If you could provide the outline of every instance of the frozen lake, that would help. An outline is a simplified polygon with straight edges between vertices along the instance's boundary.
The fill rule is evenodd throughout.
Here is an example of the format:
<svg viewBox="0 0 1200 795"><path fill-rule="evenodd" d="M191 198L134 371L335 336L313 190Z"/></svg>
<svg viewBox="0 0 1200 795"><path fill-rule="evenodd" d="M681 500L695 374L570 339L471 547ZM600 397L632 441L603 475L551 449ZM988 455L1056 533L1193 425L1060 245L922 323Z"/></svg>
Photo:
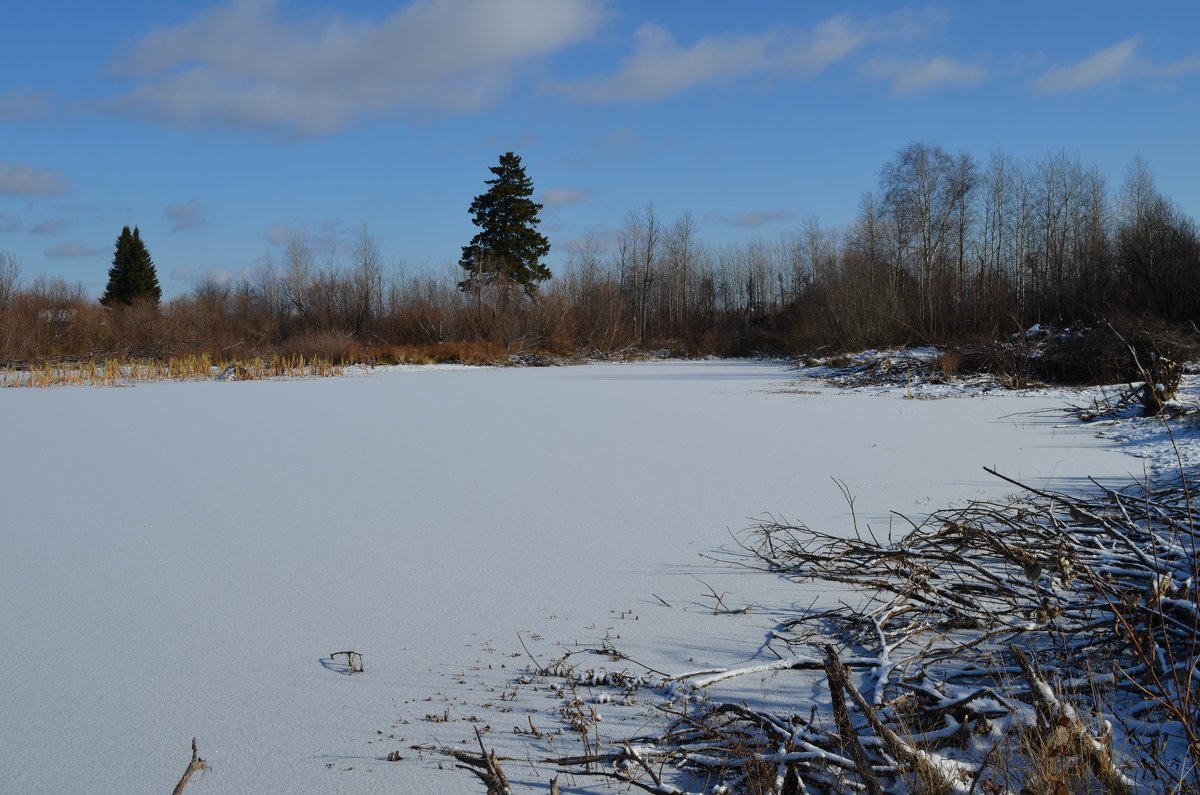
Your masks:
<svg viewBox="0 0 1200 795"><path fill-rule="evenodd" d="M432 762L387 763L386 752L416 743L470 737L470 725L421 723L421 714L473 709L481 690L505 683L521 631L553 642L588 642L616 629L631 648L667 667L745 661L772 618L766 614L717 625L702 607L700 578L741 603L767 605L796 597L768 576L715 570L697 554L731 543L728 533L769 512L820 527L848 527L848 509L831 477L842 479L855 496L859 521L886 531L891 509L915 516L954 501L1012 490L982 471L986 464L1035 485L1055 477L1057 486L1139 471L1139 463L1042 409L1061 407L1061 398L1011 395L931 401L838 392L804 382L780 365L740 362L672 362L537 369L389 369L341 379L277 382L158 384L106 389L0 390L0 492L5 500L0 545L0 626L7 666L0 688L0 792L164 792L173 786L186 764L193 735L213 768L187 792L482 792L468 773L437 770ZM367 673L349 678L322 665L322 657L344 648L364 653ZM638 611L637 622L614 618L627 608Z"/></svg>

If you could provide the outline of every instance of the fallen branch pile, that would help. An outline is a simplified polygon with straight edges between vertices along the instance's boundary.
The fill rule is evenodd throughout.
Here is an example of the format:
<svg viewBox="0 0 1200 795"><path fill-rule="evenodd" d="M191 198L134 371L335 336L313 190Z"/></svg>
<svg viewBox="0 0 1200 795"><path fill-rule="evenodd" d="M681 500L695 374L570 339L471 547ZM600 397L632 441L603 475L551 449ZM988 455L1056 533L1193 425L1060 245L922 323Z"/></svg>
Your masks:
<svg viewBox="0 0 1200 795"><path fill-rule="evenodd" d="M862 605L802 612L779 627L770 644L781 659L741 670L700 672L671 677L589 674L588 685L659 686L676 698L664 707L673 719L661 734L614 743L583 758L542 760L571 775L615 777L648 792L682 792L667 780L713 792L790 793L894 792L969 793L1077 792L1200 791L1200 616L1197 538L1188 489L1182 480L1156 490L1119 491L1101 487L1086 497L1028 489L1013 503L979 502L933 515L897 542L861 535L847 539L793 523L766 522L742 538L749 564L789 578L847 584L864 597ZM700 709L680 707L678 695L703 696L715 683L770 671L810 677L819 696L812 703L780 713L702 697Z"/></svg>
<svg viewBox="0 0 1200 795"><path fill-rule="evenodd" d="M943 363L952 360L957 361L957 356L948 352L941 352L896 350L863 356L861 360L841 366L832 365L833 371L825 378L828 382L843 388L855 388L869 386L910 386L916 383L945 383L954 373L948 372Z"/></svg>

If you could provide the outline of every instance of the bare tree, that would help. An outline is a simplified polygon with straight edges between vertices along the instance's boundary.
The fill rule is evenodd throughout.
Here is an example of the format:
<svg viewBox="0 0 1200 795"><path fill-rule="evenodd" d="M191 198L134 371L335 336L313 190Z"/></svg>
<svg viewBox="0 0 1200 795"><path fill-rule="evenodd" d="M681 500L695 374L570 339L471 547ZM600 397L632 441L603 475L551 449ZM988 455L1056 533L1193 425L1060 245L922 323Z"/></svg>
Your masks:
<svg viewBox="0 0 1200 795"><path fill-rule="evenodd" d="M906 266L917 282L919 300L917 320L927 334L936 334L939 329L940 314L937 309L943 297L938 278L946 265L948 257L947 247L953 228L952 221L963 187L955 181L955 162L940 146L914 143L901 150L895 161L886 165L881 176L885 203L895 224L898 258L902 267Z"/></svg>
<svg viewBox="0 0 1200 795"><path fill-rule="evenodd" d="M294 311L310 323L314 322L313 311L314 283L314 261L312 249L304 237L294 232L287 240L285 250L286 263L282 283L282 291Z"/></svg>
<svg viewBox="0 0 1200 795"><path fill-rule="evenodd" d="M1128 298L1135 312L1149 310L1171 320L1192 320L1200 302L1195 296L1200 284L1197 264L1200 260L1200 237L1195 222L1159 193L1148 167L1139 156L1131 165L1121 192L1121 218L1117 236L1117 262L1126 285Z"/></svg>
<svg viewBox="0 0 1200 795"><path fill-rule="evenodd" d="M365 328L381 310L383 273L381 257L376 240L364 222L360 227L353 242L354 268L349 279L351 329L355 336L361 336Z"/></svg>
<svg viewBox="0 0 1200 795"><path fill-rule="evenodd" d="M696 249L696 227L693 215L686 213L676 220L669 232L665 241L667 284L664 297L668 319L668 333L674 336L680 335L687 326L691 313L689 288L695 267Z"/></svg>
<svg viewBox="0 0 1200 795"><path fill-rule="evenodd" d="M619 347L618 340L626 340L628 333L628 311L621 293L619 275L615 279L611 268L603 261L600 241L589 235L567 244L566 271L551 289L552 293L560 291L565 295L573 320L575 338L586 348L605 351Z"/></svg>
<svg viewBox="0 0 1200 795"><path fill-rule="evenodd" d="M1073 299L1071 272L1074 254L1072 247L1071 221L1079 212L1079 206L1084 194L1084 169L1079 160L1060 151L1039 161L1035 167L1034 190L1038 234L1034 276L1035 288L1041 299L1038 320L1044 322L1067 323L1073 315L1070 305Z"/></svg>
<svg viewBox="0 0 1200 795"><path fill-rule="evenodd" d="M14 296L19 286L20 278L20 269L14 256L7 252L0 252L0 312L4 311Z"/></svg>
<svg viewBox="0 0 1200 795"><path fill-rule="evenodd" d="M978 252L982 285L990 293L1002 283L1005 274L1006 248L1009 242L1013 212L1017 165L1011 156L998 150L992 153L986 170L981 179L983 188L982 219L979 231L979 243Z"/></svg>
<svg viewBox="0 0 1200 795"><path fill-rule="evenodd" d="M650 301L650 291L656 280L659 257L661 226L652 203L648 203L642 213L628 213L621 232L620 247L620 270L622 285L632 296L636 316L635 320L638 340L638 344L644 344L647 337L647 318Z"/></svg>
<svg viewBox="0 0 1200 795"><path fill-rule="evenodd" d="M966 251L968 244L970 227L974 221L973 196L978 179L978 169L972 157L965 152L959 154L953 163L952 170L948 177L948 184L956 274L955 311L955 327L959 330L963 329L973 313L967 306L969 281Z"/></svg>

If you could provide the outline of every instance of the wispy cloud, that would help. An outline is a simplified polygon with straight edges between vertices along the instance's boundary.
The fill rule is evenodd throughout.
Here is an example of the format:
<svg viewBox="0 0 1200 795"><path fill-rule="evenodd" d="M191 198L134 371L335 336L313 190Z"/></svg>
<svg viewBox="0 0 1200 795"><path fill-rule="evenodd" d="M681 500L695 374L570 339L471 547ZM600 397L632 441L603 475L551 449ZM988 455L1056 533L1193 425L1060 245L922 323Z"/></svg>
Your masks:
<svg viewBox="0 0 1200 795"><path fill-rule="evenodd" d="M54 171L34 168L23 163L0 162L0 195L10 195L34 197L57 195L67 192L70 186L67 179Z"/></svg>
<svg viewBox="0 0 1200 795"><path fill-rule="evenodd" d="M201 228L208 225L198 201L191 200L182 204L168 204L164 209L164 213L167 219L172 224L169 234L175 234L182 231Z"/></svg>
<svg viewBox="0 0 1200 795"><path fill-rule="evenodd" d="M1035 81L1034 86L1040 93L1053 94L1069 92L1117 82L1146 71L1146 64L1137 57L1137 50L1141 41L1140 37L1135 36L1098 51L1075 63L1049 69Z"/></svg>
<svg viewBox="0 0 1200 795"><path fill-rule="evenodd" d="M734 81L753 76L811 77L859 52L871 43L922 34L928 26L940 23L941 18L933 13L921 19L909 13L887 17L859 18L843 14L807 28L777 28L755 33L709 35L689 44L680 44L669 30L655 23L644 23L635 33L632 50L615 73L566 82L546 82L542 90L592 102L655 101L704 84Z"/></svg>
<svg viewBox="0 0 1200 795"><path fill-rule="evenodd" d="M186 265L178 265L170 271L169 276L172 282L184 284L194 287L209 284L218 286L229 285L237 280L249 275L248 271L244 270L236 273L224 267L214 266L202 270Z"/></svg>
<svg viewBox="0 0 1200 795"><path fill-rule="evenodd" d="M1174 61L1166 63L1158 63L1140 55L1142 40L1140 36L1134 36L1102 49L1075 63L1049 69L1034 81L1033 86L1038 92L1050 95L1082 90L1134 80L1151 81L1167 83L1171 80L1200 70L1200 52L1193 53Z"/></svg>
<svg viewBox="0 0 1200 795"><path fill-rule="evenodd" d="M552 210L567 206L581 204L590 201L591 196L590 192L563 188L550 188L539 192L537 199L548 210Z"/></svg>
<svg viewBox="0 0 1200 795"><path fill-rule="evenodd" d="M0 94L0 120L17 121L39 118L48 115L51 111L51 102L48 94L29 88L18 88Z"/></svg>
<svg viewBox="0 0 1200 795"><path fill-rule="evenodd" d="M765 71L778 59L779 37L774 34L706 37L689 46L681 46L667 29L656 24L648 23L641 26L636 33L633 51L615 74L591 77L575 82L545 84L546 91L594 102L641 101L658 100L703 83L737 78Z"/></svg>
<svg viewBox="0 0 1200 795"><path fill-rule="evenodd" d="M19 231L23 224L22 220L16 215L0 210L0 233L13 233Z"/></svg>
<svg viewBox="0 0 1200 795"><path fill-rule="evenodd" d="M863 73L870 77L889 82L894 95L909 95L947 86L964 87L979 84L989 75L986 69L976 64L966 63L948 56L904 60L887 58L873 59L863 66Z"/></svg>
<svg viewBox="0 0 1200 795"><path fill-rule="evenodd" d="M583 259L619 252L620 242L624 233L620 228L607 226L591 225L579 230L580 236L571 239L561 240L562 248L567 251L569 258L573 253Z"/></svg>
<svg viewBox="0 0 1200 795"><path fill-rule="evenodd" d="M752 228L776 223L793 221L797 217L795 213L787 210L757 210L734 215L719 216L718 221L737 227L746 228Z"/></svg>
<svg viewBox="0 0 1200 795"><path fill-rule="evenodd" d="M177 26L151 32L114 63L118 71L139 81L135 88L117 103L120 109L174 125L189 127L210 125L260 129L299 135L320 135L352 126L365 118L405 111L466 112L499 101L521 66L558 51L593 34L603 16L599 0L416 0L380 19L358 19L335 13L296 18L281 13L278 0L232 0Z"/></svg>
<svg viewBox="0 0 1200 795"><path fill-rule="evenodd" d="M69 219L64 217L52 217L39 222L28 229L29 234L48 235L52 235L57 234L70 228L73 222Z"/></svg>
<svg viewBox="0 0 1200 795"><path fill-rule="evenodd" d="M621 126L591 137L583 142L586 148L594 150L623 150L634 149L640 146L643 142L635 129L629 126Z"/></svg>
<svg viewBox="0 0 1200 795"><path fill-rule="evenodd" d="M1195 53L1178 61L1160 66L1155 68L1155 74L1162 77L1169 78L1181 76L1193 72L1200 71L1200 53Z"/></svg>
<svg viewBox="0 0 1200 795"><path fill-rule="evenodd" d="M80 241L79 240L60 243L45 250L46 256L53 258L87 258L103 256L106 252L91 247Z"/></svg>
<svg viewBox="0 0 1200 795"><path fill-rule="evenodd" d="M320 221L305 220L292 223L275 223L268 227L265 234L268 243L273 246L283 248L293 241L297 241L307 246L313 256L319 259L331 256L335 257L348 254L352 249L353 230L342 218L333 218Z"/></svg>

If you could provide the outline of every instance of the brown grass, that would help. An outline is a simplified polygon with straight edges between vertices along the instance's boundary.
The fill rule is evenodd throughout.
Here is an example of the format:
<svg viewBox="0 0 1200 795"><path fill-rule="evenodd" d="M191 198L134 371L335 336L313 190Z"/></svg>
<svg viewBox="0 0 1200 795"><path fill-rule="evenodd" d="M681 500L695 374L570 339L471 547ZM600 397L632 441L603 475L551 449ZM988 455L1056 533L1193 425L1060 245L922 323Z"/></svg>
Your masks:
<svg viewBox="0 0 1200 795"><path fill-rule="evenodd" d="M397 344L373 346L362 349L361 356L355 360L368 364L439 364L452 363L474 365L498 365L507 363L510 350L500 342L462 340L420 344Z"/></svg>

